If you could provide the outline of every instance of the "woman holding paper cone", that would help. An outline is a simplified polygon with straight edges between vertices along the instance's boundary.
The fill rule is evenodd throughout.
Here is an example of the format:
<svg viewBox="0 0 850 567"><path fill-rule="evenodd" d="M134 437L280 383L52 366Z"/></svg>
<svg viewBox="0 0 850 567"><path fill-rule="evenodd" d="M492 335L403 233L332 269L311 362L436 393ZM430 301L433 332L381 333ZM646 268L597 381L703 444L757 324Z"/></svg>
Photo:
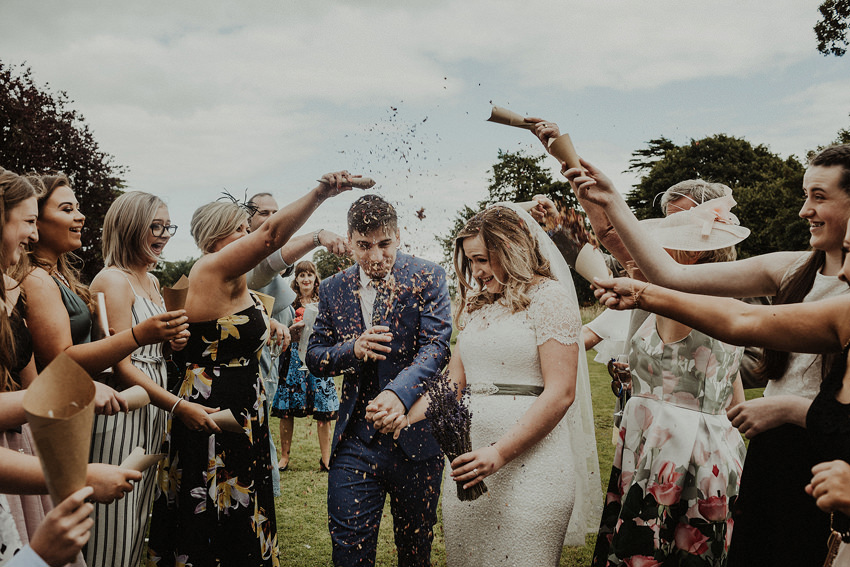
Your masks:
<svg viewBox="0 0 850 567"><path fill-rule="evenodd" d="M259 369L259 355L268 337L267 315L259 299L247 289L246 273L285 243L324 200L350 188L351 176L345 172L324 175L321 184L303 197L275 213L254 231L249 231L247 210L235 203L212 202L195 210L190 231L203 254L190 271L186 310L189 315L191 336L183 352L187 364L179 396L206 406L229 411L243 430L211 434L192 430L179 421L170 419L163 448L167 455L159 470L150 534L148 560L160 567L189 564L228 567L270 567L278 564L277 534L271 471L268 420L263 403L264 390Z"/></svg>
<svg viewBox="0 0 850 567"><path fill-rule="evenodd" d="M41 189L38 199L39 214L37 224L39 240L31 244L27 259L16 267L13 277L21 282L28 301L27 324L33 335L33 345L37 369L45 368L60 352L65 352L93 376L116 364L142 345L153 344L181 336L187 327L186 318L182 311L165 313L149 318L138 325L102 340L91 342L92 317L90 307L90 291L80 281L75 267L73 251L82 246L81 235L85 220L67 177L61 173L28 178ZM96 413L114 413L127 407L122 397L107 385L97 382Z"/></svg>
<svg viewBox="0 0 850 567"><path fill-rule="evenodd" d="M171 224L168 208L157 196L133 190L124 194L114 201L105 215L102 237L104 268L92 282L91 293L104 293L109 327L118 333L166 312L157 279L148 271L154 266L177 227ZM215 410L187 401L177 404L178 397L166 390L166 373L163 342L140 347L114 367L115 378L122 386L141 385L148 393L153 402L134 411L95 418L91 450L91 462L121 464L135 448L141 447L147 455L159 452L165 430L166 412L174 408L173 414L191 428L204 427L213 432L217 428L207 414ZM99 504L95 508L92 536L85 549L87 567L134 567L140 564L148 516L153 497L156 467L144 471L142 481L128 498L107 505ZM170 340L170 349L181 350L188 339L186 335Z"/></svg>
<svg viewBox="0 0 850 567"><path fill-rule="evenodd" d="M15 529L15 537L11 539L3 537L0 543L4 553L11 554L27 543L52 507L51 500L47 497L44 476L35 453L35 446L22 406L24 391L16 391L35 378L32 336L24 320L26 313L25 304L19 284L5 273L18 264L25 255L26 247L38 239L36 224L38 216L37 188L28 179L0 167L0 227L2 231L2 246L0 250L0 264L4 273L4 285L0 289L6 307L0 313L0 413L3 417L0 427L0 444L3 448L1 460L10 469L1 471L4 483L10 483L17 495L4 497L0 503L0 522ZM132 488L127 482L128 477L134 480L139 476L133 471L121 471L114 467L94 465L89 468L88 483L96 487L95 498L101 501L108 501L121 496ZM77 565L83 565L81 557Z"/></svg>
<svg viewBox="0 0 850 567"><path fill-rule="evenodd" d="M823 376L831 364L823 356L799 353L786 354L768 350L759 372L769 380L764 397L746 402L730 411L730 418L751 438L741 483L741 492L732 516L736 523L729 551L729 566L761 564L798 565L824 555L823 534L828 533L828 522L802 490L810 478L811 465L810 448L800 424L805 420L805 408L818 392ZM565 173L576 185L580 194L604 210L624 243L649 281L685 291L740 297L774 295L774 304L806 302L847 294L850 290L838 277L844 256L843 230L850 215L850 145L845 144L825 149L811 159L803 179L805 200L799 214L810 223L812 252L777 252L732 263L709 266L676 266L652 243L645 240L635 218L605 175L586 161L586 175L574 169ZM759 543L769 538L782 543L765 551ZM789 495L777 500L777 494Z"/></svg>

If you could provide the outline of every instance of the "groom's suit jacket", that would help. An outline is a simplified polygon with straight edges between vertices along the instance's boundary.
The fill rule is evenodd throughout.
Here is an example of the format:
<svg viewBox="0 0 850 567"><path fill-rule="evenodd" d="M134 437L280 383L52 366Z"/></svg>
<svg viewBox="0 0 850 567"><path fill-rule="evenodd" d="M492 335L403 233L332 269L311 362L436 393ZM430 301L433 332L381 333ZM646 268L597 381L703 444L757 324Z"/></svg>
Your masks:
<svg viewBox="0 0 850 567"><path fill-rule="evenodd" d="M391 329L393 340L387 344L392 350L383 361L361 361L354 356L354 341L372 324L363 320L359 295L359 268L357 264L323 281L320 287L319 311L307 351L306 364L315 376L343 375L343 382L339 416L334 433L331 453L332 459L338 443L346 433L359 436L367 444L377 432L364 418L363 411L369 400L385 389L393 390L408 410L423 392L423 378L438 374L448 360L451 331L451 310L445 271L437 264L398 252L393 269L394 283L394 298L388 313L381 321ZM411 459L420 460L438 455L439 448L429 431L427 421L423 420L402 431L397 443Z"/></svg>

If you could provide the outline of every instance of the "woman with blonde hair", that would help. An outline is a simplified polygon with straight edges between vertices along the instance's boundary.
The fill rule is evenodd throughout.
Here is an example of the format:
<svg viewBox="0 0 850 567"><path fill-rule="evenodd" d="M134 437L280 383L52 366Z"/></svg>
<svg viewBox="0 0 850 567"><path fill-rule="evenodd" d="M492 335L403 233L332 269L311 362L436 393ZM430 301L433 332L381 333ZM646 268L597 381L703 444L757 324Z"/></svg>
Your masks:
<svg viewBox="0 0 850 567"><path fill-rule="evenodd" d="M451 461L452 473L445 476L442 500L447 562L450 566L509 565L558 566L566 535L570 544L583 544L586 533L595 531L601 499L586 359L579 345L581 319L569 269L553 244L528 213L515 206L494 205L471 218L455 238L454 261L459 283L460 302L455 318L461 330L448 369L450 380L470 392L472 450ZM376 426L384 430L397 429L422 419L431 398L423 395L405 416L376 416ZM456 481L470 487L486 479L489 494L468 503L459 500L454 487Z"/></svg>
<svg viewBox="0 0 850 567"><path fill-rule="evenodd" d="M105 266L92 281L91 292L104 294L109 326L118 333L166 311L157 280L149 271L156 263L177 226L171 224L167 207L160 198L148 193L133 191L121 195L109 208L104 219L102 244ZM91 454L91 461L119 464L137 447L142 447L148 455L159 452L165 430L166 413L174 407L174 414L190 427L205 426L212 429L214 424L207 414L214 411L192 402L177 403L179 398L166 390L165 343L156 343L140 347L114 366L116 390L140 384L148 393L153 403L132 412L97 417L94 424ZM147 470L133 494L119 502L96 506L91 539L84 548L88 567L135 566L140 564L146 527L154 490L156 472L154 468ZM169 341L170 349L181 350L189 338L187 334Z"/></svg>
<svg viewBox="0 0 850 567"><path fill-rule="evenodd" d="M180 400L191 400L205 406L229 412L237 425L223 432L195 429L169 418L163 450L168 453L159 470L150 534L148 560L160 567L179 565L219 565L223 567L275 566L279 564L270 456L268 417L264 410L264 390L259 369L259 355L269 336L267 315L258 297L249 291L245 274L286 242L324 200L351 187L348 172L326 174L319 185L303 197L276 212L254 231L249 231L247 210L234 203L213 202L197 209L192 217L191 233L203 254L190 271L186 310L189 315L191 335L184 351L185 373L179 392Z"/></svg>
<svg viewBox="0 0 850 567"><path fill-rule="evenodd" d="M295 417L306 417L311 414L315 418L321 455L319 466L320 471L327 472L330 456L331 438L333 431L332 422L336 419L339 408L339 400L332 377L317 377L308 371L301 359L298 348L298 341L304 326L303 316L306 306L318 304L319 297L319 285L321 281L316 265L312 261L304 260L296 264L291 285L297 296L293 304L296 316L290 330L293 339L290 347L287 367L280 370L286 370L285 379L279 383L270 414L280 418L281 455L278 467L281 472L288 468L293 430Z"/></svg>

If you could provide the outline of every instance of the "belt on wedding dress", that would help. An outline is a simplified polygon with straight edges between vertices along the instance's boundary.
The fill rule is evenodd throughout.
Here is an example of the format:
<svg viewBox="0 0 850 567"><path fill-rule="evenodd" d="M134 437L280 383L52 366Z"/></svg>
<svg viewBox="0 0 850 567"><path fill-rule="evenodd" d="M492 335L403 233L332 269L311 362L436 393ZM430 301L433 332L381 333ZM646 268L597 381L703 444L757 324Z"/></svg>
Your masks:
<svg viewBox="0 0 850 567"><path fill-rule="evenodd" d="M470 394L488 395L538 396L543 392L544 388L540 386L521 384L486 383L484 384L474 384L469 387Z"/></svg>

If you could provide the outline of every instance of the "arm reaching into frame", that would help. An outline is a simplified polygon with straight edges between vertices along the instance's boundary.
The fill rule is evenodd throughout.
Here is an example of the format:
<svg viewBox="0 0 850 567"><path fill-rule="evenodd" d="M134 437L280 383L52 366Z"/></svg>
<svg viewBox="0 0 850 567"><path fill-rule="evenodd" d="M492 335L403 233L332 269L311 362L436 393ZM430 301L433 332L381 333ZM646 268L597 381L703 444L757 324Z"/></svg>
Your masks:
<svg viewBox="0 0 850 567"><path fill-rule="evenodd" d="M825 353L838 352L850 341L850 297L843 296L807 303L780 305L753 305L733 299L689 294L627 278L595 280L597 300L608 308L621 309L638 308L671 318L730 344L746 346L750 345L791 352Z"/></svg>

